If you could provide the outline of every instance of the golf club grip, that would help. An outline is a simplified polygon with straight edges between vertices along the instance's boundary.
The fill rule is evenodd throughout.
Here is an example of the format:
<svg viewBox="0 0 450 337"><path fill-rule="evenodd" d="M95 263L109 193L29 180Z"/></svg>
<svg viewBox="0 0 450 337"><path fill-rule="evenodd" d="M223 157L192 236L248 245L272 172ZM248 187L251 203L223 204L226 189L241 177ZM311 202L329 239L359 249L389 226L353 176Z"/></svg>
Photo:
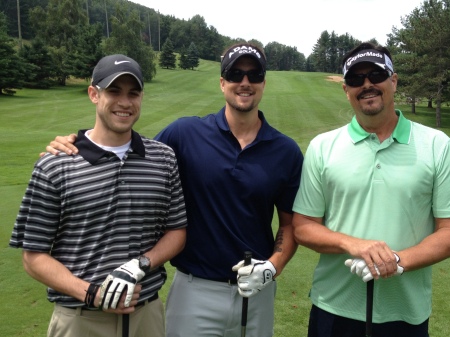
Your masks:
<svg viewBox="0 0 450 337"><path fill-rule="evenodd" d="M374 280L373 279L367 282L366 307L366 337L372 337L372 325L373 305L374 284Z"/></svg>
<svg viewBox="0 0 450 337"><path fill-rule="evenodd" d="M241 335L245 337L245 329L247 322L248 303L248 299L247 297L243 297L242 308L241 325L243 330L242 331ZM244 254L244 266L250 265L251 263L252 253L249 251L245 251Z"/></svg>
<svg viewBox="0 0 450 337"><path fill-rule="evenodd" d="M248 251L245 251L244 254L244 266L247 266L251 264L252 252Z"/></svg>

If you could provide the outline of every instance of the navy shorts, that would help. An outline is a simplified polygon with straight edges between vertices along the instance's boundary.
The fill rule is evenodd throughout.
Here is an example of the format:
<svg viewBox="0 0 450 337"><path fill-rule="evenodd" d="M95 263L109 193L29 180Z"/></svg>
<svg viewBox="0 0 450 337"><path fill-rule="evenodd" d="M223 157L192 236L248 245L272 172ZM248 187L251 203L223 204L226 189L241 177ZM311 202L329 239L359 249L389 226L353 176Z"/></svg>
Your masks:
<svg viewBox="0 0 450 337"><path fill-rule="evenodd" d="M325 311L313 305L310 314L308 333L308 337L364 337L366 324L365 322L346 318L335 315ZM418 325L414 325L401 321L395 321L377 324L375 323L372 324L372 337L429 337L428 330L428 318L426 321Z"/></svg>

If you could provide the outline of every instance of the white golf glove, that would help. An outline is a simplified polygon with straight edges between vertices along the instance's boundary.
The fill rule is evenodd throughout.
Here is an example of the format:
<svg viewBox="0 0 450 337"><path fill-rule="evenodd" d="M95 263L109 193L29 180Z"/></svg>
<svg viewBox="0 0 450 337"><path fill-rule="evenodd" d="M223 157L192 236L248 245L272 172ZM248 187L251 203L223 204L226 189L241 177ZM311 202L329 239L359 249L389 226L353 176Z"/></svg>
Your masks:
<svg viewBox="0 0 450 337"><path fill-rule="evenodd" d="M350 272L357 275L357 276L361 277L364 282L367 282L373 279L373 276L370 271L366 264L366 262L362 259L348 259L345 261L345 265L350 268ZM378 274L379 275L378 267L374 266Z"/></svg>
<svg viewBox="0 0 450 337"><path fill-rule="evenodd" d="M232 270L236 272L242 267L245 265L245 261L243 260L239 262L239 263L232 267ZM252 266L256 263L262 261L251 258L251 262L250 262L249 266L251 265Z"/></svg>
<svg viewBox="0 0 450 337"><path fill-rule="evenodd" d="M362 278L363 282L367 282L373 279L373 276L370 271L369 268L366 263L363 259L348 259L345 261L345 265L350 268L350 272L357 275ZM395 274L393 275L400 275L402 274L404 269L399 265L398 264L398 263L400 259L397 254L394 254L396 258L397 264L397 270ZM376 265L374 265L375 268L378 274L379 275L380 275L379 271Z"/></svg>
<svg viewBox="0 0 450 337"><path fill-rule="evenodd" d="M117 268L110 274L107 277L100 287L100 306L105 310L110 308L115 309L124 290L127 292L126 298L124 303L125 307L129 307L136 283L142 279L145 275L145 272L139 268L139 263L138 259L133 259Z"/></svg>
<svg viewBox="0 0 450 337"><path fill-rule="evenodd" d="M244 267L244 261L241 261L231 269L238 272L237 280L238 282L238 290L241 296L245 297L249 297L253 296L263 289L272 282L276 273L276 270L273 264L269 261L263 261L259 260L251 259L251 264Z"/></svg>

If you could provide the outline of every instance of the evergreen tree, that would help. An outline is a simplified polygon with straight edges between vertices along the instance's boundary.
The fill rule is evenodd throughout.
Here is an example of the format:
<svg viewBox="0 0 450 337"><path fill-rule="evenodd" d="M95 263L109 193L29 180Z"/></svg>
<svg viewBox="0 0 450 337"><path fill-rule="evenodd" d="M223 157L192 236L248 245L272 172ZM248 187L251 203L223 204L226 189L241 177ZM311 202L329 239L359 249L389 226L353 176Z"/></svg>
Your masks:
<svg viewBox="0 0 450 337"><path fill-rule="evenodd" d="M292 47L280 44L276 42L269 42L264 49L267 61L267 69L270 70L305 70L306 68L305 64L306 60L303 54L299 52L296 47Z"/></svg>
<svg viewBox="0 0 450 337"><path fill-rule="evenodd" d="M305 68L304 70L308 72L315 72L315 65L316 63L314 59L314 55L312 54L306 58L305 64Z"/></svg>
<svg viewBox="0 0 450 337"><path fill-rule="evenodd" d="M280 70L279 68L279 64L282 57L283 49L283 45L277 42L269 42L264 49L266 56L267 61L267 65L266 66L267 70Z"/></svg>
<svg viewBox="0 0 450 337"><path fill-rule="evenodd" d="M81 27L80 34L76 38L76 48L69 62L72 70L71 75L80 78L89 79L91 76L94 68L97 63L103 56L103 51L101 46L102 38L102 31L103 27L97 23L98 24L88 25Z"/></svg>
<svg viewBox="0 0 450 337"><path fill-rule="evenodd" d="M174 48L172 43L170 39L168 37L163 45L162 50L159 56L159 65L163 68L170 69L176 68L176 56L174 52Z"/></svg>
<svg viewBox="0 0 450 337"><path fill-rule="evenodd" d="M23 59L18 56L14 49L14 40L7 35L6 30L7 25L6 16L0 11L0 94L12 94L16 93L16 89L22 89L27 72L31 70L31 67L25 63Z"/></svg>
<svg viewBox="0 0 450 337"><path fill-rule="evenodd" d="M199 66L199 54L196 45L193 43L195 42L191 42L187 52L187 63L188 67L192 70L197 67Z"/></svg>
<svg viewBox="0 0 450 337"><path fill-rule="evenodd" d="M46 8L36 7L30 10L30 18L38 37L42 39L49 47L57 77L60 85L65 85L66 79L74 73L73 64L73 59L77 52L78 47L76 43L79 39L79 35L83 33L83 26L87 26L87 19L85 10L83 10L83 0L49 0Z"/></svg>
<svg viewBox="0 0 450 337"><path fill-rule="evenodd" d="M6 15L8 24L7 30L6 30L9 36L15 38L19 38L19 25L18 21L20 17L20 22L21 34L23 39L30 40L35 37L35 33L32 28L30 23L29 10L37 6L45 7L49 0L2 0L0 3L0 12L2 12Z"/></svg>
<svg viewBox="0 0 450 337"><path fill-rule="evenodd" d="M180 49L179 58L179 66L180 68L185 70L189 68L187 56L187 52L185 47L183 46L181 50Z"/></svg>
<svg viewBox="0 0 450 337"><path fill-rule="evenodd" d="M208 60L219 61L221 53L222 53L226 46L225 42L223 38L213 26L210 26L208 31L206 35L205 54L198 56ZM263 47L262 43L260 47Z"/></svg>
<svg viewBox="0 0 450 337"><path fill-rule="evenodd" d="M422 6L413 10L411 14L402 19L403 29L393 29L393 33L390 37L389 43L395 46L399 54L394 55L395 65L400 75L398 89L411 99L413 103L420 97L436 103L436 127L441 127L441 106L444 101L450 99L448 92L448 84L450 77L450 50L449 46L450 36L450 0L430 0L423 2Z"/></svg>
<svg viewBox="0 0 450 337"><path fill-rule="evenodd" d="M50 87L55 83L54 79L56 74L53 69L53 65L48 48L46 46L42 40L38 38L32 41L31 45L24 45L19 54L27 63L35 66L35 70L27 74L25 81L24 87L46 89Z"/></svg>
<svg viewBox="0 0 450 337"><path fill-rule="evenodd" d="M313 59L315 63L314 68L318 71L322 72L326 72L328 66L329 56L328 52L328 48L330 41L330 35L327 31L323 31L320 37L317 41L313 48L313 54L314 58Z"/></svg>

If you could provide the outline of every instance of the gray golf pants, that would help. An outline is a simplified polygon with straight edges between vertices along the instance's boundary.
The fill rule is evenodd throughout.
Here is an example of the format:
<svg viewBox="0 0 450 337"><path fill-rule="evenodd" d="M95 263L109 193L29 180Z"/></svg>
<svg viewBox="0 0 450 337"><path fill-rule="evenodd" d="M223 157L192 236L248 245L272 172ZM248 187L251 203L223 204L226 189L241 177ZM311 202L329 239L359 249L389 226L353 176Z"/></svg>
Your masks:
<svg viewBox="0 0 450 337"><path fill-rule="evenodd" d="M225 282L219 282L202 279L176 271L166 302L166 337L241 337L241 329L242 297L239 293L237 285L231 285ZM274 311L274 301L276 290L276 281L272 283L255 296L249 298L248 307L248 317L246 329L246 337L273 337Z"/></svg>

